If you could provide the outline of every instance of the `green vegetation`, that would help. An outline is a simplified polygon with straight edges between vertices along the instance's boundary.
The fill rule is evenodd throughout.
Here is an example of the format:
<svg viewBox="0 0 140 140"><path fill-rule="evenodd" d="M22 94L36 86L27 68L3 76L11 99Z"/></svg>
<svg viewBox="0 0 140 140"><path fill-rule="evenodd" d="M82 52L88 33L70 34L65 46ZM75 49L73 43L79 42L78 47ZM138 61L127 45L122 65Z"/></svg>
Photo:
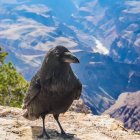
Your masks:
<svg viewBox="0 0 140 140"><path fill-rule="evenodd" d="M6 52L2 52L2 50L0 47L0 105L9 106L17 107L21 107L23 100L25 94L28 87L28 83L21 74L17 72L17 71L11 62L7 63L8 64L4 63L5 58L8 54Z"/></svg>

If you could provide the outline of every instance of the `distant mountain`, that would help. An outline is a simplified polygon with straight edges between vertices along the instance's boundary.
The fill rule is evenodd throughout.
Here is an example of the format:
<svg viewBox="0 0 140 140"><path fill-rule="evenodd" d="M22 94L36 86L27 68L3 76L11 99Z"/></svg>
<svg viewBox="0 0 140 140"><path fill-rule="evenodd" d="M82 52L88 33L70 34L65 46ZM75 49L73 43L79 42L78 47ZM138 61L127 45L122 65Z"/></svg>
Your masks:
<svg viewBox="0 0 140 140"><path fill-rule="evenodd" d="M70 18L72 13L76 12L76 8L74 4L70 1L63 0L57 5L55 0L50 1L42 0L38 2L36 1L25 1L17 0L10 2L8 0L0 2L0 43L9 53L9 58L24 75L28 80L31 78L35 70L40 66L42 59L41 59L46 53L49 49L57 45L65 45L70 49L74 51L81 50L88 51L92 51L96 50L98 52L104 53L108 52L97 38L88 35L82 31L78 30L77 27L70 25ZM68 7L66 11L61 14L65 3L67 3Z"/></svg>
<svg viewBox="0 0 140 140"><path fill-rule="evenodd" d="M116 61L124 62L127 63L131 63L140 64L140 33L140 1L138 0L132 0L134 1L128 0L119 1L105 0L81 0L81 3L77 2L78 7L78 11L79 12L74 15L74 19L76 20L77 24L81 23L81 29L83 28L86 32L99 38L106 48L110 49L110 56Z"/></svg>
<svg viewBox="0 0 140 140"><path fill-rule="evenodd" d="M135 31L135 38L138 43L139 37L138 27L133 26L138 23L139 11L137 7L139 5L139 1L130 2L129 0L120 1L102 0L62 0L58 2L57 0L42 0L38 1L34 0L30 1L24 0L1 0L0 5L0 46L2 46L10 53L6 61L12 61L20 72L24 75L27 80L30 80L33 75L41 65L44 56L49 49L57 45L64 45L79 57L81 63L78 65L72 65L73 69L84 85L83 88L83 95L82 97L95 114L100 114L111 106L122 92L129 91L134 91L140 90L140 82L139 47L127 42L129 41L134 42L128 30ZM120 46L115 44L124 44ZM127 12L131 12L131 15ZM121 43L117 42L121 40Z"/></svg>
<svg viewBox="0 0 140 140"><path fill-rule="evenodd" d="M99 53L86 52L82 51L83 52L79 52L75 53L76 55L80 60L80 65L72 65L75 72L83 83L84 90L83 91L83 98L86 103L91 109L95 114L101 114L105 110L115 103L115 101L122 92L128 91L135 91L139 90L140 86L140 74L139 69L140 71L140 66L138 65L121 63L119 62L114 62L112 58L108 56L99 54Z"/></svg>
<svg viewBox="0 0 140 140"><path fill-rule="evenodd" d="M122 121L123 123L124 121L124 126L130 129L130 128L135 130L136 131L140 131L140 91L136 91L138 92L130 93L131 92L126 93L122 93L119 97L115 104L110 108L106 111L104 112L111 115L110 116L117 119Z"/></svg>

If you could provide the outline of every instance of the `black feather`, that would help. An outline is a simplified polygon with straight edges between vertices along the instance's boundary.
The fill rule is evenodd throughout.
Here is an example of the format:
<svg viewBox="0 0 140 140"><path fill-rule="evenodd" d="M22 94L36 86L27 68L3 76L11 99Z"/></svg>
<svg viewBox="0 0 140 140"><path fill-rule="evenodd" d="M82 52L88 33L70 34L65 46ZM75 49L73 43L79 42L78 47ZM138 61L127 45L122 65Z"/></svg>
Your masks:
<svg viewBox="0 0 140 140"><path fill-rule="evenodd" d="M27 110L27 111L24 115L24 117L30 120L34 120L38 118L43 114L52 114L54 115L66 112L74 100L79 99L80 95L81 95L82 85L73 72L69 63L64 62L60 61L60 59L63 55L63 53L68 51L69 52L65 47L61 46L57 46L49 51L44 60L42 66L35 76L32 78L28 92L24 101L24 106Z"/></svg>

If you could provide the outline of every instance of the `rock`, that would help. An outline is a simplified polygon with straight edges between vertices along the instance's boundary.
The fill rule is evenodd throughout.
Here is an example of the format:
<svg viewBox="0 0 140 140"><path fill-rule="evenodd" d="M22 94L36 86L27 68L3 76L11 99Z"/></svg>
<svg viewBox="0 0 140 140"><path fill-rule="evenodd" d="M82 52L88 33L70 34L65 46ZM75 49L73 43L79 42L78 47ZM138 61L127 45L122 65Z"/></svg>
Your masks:
<svg viewBox="0 0 140 140"><path fill-rule="evenodd" d="M127 93L129 92L123 93L121 94L115 104L109 108L109 109L104 112L104 114L108 114L112 117L117 119L123 122L125 127L131 129L135 130L136 131L140 131L140 91L136 91L138 92Z"/></svg>
<svg viewBox="0 0 140 140"><path fill-rule="evenodd" d="M123 125L121 122L109 117L109 115L105 115L99 116L93 115L90 113L86 114L81 112L78 113L73 111L69 111L64 114L60 114L60 120L66 132L76 134L73 140L127 140L138 140L140 139L140 135L136 134L132 131L123 129ZM0 136L0 140L5 140L3 139L10 140L37 140L37 135L41 134L42 128L42 122L40 119L32 122L27 120L22 117L23 110L18 108L6 107L0 106L0 111L3 112L9 112L5 115L1 115L0 120L1 123L0 128L1 135ZM57 131L58 133L59 129L55 121L51 115L46 116L46 127L47 131L53 140L63 140L63 138L59 136L58 137Z"/></svg>
<svg viewBox="0 0 140 140"><path fill-rule="evenodd" d="M75 100L69 110L69 111L73 111L79 113L85 113L86 114L91 113L91 111L85 104L82 99L78 100Z"/></svg>
<svg viewBox="0 0 140 140"><path fill-rule="evenodd" d="M0 117L5 117L12 111L8 110L2 110L2 112L0 112Z"/></svg>

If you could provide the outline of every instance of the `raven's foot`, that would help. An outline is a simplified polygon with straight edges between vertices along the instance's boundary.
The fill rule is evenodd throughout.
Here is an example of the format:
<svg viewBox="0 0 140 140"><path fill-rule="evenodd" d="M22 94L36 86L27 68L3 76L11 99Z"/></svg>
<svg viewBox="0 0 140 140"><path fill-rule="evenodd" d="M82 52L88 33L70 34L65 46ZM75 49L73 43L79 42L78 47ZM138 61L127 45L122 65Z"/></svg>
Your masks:
<svg viewBox="0 0 140 140"><path fill-rule="evenodd" d="M72 134L63 132L62 134L61 132L61 136L64 138L74 138L74 135L76 134Z"/></svg>
<svg viewBox="0 0 140 140"><path fill-rule="evenodd" d="M46 131L44 132L40 135L39 134L38 138L43 139L50 139L50 137L47 133Z"/></svg>

